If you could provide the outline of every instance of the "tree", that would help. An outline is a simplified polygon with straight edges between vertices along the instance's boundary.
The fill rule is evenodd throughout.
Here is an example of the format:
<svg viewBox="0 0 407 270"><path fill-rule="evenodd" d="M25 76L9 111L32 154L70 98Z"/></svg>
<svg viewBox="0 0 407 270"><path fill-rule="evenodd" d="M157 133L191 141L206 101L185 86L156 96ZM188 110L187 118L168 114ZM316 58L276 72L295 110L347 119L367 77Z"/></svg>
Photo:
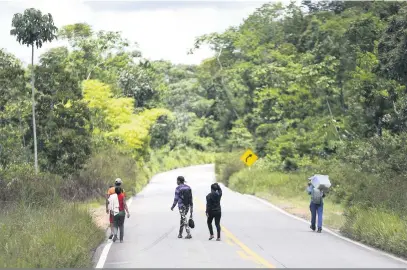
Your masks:
<svg viewBox="0 0 407 270"><path fill-rule="evenodd" d="M41 56L39 63L35 68L35 80L38 92L36 111L37 125L37 132L39 163L40 169L63 175L75 173L84 165L91 153L91 115L86 103L83 99L80 81L77 73L69 67L69 53L66 47L52 48Z"/></svg>
<svg viewBox="0 0 407 270"><path fill-rule="evenodd" d="M13 56L0 49L0 170L5 168L14 163L22 163L26 162L27 148L25 144L24 135L28 130L28 126L25 120L28 115L30 110L29 103L29 97L26 85L26 81L24 75L24 70L20 61Z"/></svg>
<svg viewBox="0 0 407 270"><path fill-rule="evenodd" d="M127 40L123 38L120 32L112 31L102 31L94 32L88 24L79 23L77 24L63 26L58 33L58 38L68 41L72 50L69 61L82 80L96 79L104 83L110 84L115 95L121 95L120 90L117 86L117 80L122 70L125 69L136 60L141 57L141 53L137 49L137 43L132 44Z"/></svg>
<svg viewBox="0 0 407 270"><path fill-rule="evenodd" d="M54 26L53 18L50 13L42 15L41 11L31 8L24 11L24 14L17 13L13 16L12 23L13 28L10 32L10 34L16 36L19 43L24 45L31 46L32 50L31 64L32 64L31 84L32 88L32 115L34 144L35 166L35 172L38 173L37 139L36 138L35 109L35 97L34 74L34 44L37 48L41 48L44 42L50 42L56 38L57 27Z"/></svg>
<svg viewBox="0 0 407 270"><path fill-rule="evenodd" d="M407 67L407 38L405 34L407 27L407 8L403 8L398 14L391 17L387 28L381 36L378 46L378 50L381 70L384 75L391 79L397 80L404 85L407 85L407 75L406 71Z"/></svg>

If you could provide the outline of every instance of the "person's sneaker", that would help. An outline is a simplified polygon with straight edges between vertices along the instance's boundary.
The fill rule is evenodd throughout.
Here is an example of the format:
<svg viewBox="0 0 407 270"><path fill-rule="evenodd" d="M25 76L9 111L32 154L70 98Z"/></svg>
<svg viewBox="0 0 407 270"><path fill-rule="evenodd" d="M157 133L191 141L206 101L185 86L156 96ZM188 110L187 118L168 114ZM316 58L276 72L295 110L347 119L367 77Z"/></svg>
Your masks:
<svg viewBox="0 0 407 270"><path fill-rule="evenodd" d="M118 239L116 234L115 236L114 234L113 241L114 242Z"/></svg>
<svg viewBox="0 0 407 270"><path fill-rule="evenodd" d="M191 239L192 237L190 234L186 236L185 239Z"/></svg>
<svg viewBox="0 0 407 270"><path fill-rule="evenodd" d="M315 231L315 226L314 228L311 224L310 229L314 231Z"/></svg>
<svg viewBox="0 0 407 270"><path fill-rule="evenodd" d="M316 232L321 233L322 232L322 228L318 228L318 231Z"/></svg>
<svg viewBox="0 0 407 270"><path fill-rule="evenodd" d="M219 238L217 238L216 241L221 241L221 239Z"/></svg>
<svg viewBox="0 0 407 270"><path fill-rule="evenodd" d="M112 239L113 238L113 234L111 234L108 239Z"/></svg>
<svg viewBox="0 0 407 270"><path fill-rule="evenodd" d="M180 234L179 233L178 238L182 238L182 235Z"/></svg>
<svg viewBox="0 0 407 270"><path fill-rule="evenodd" d="M120 240L120 243L123 243L123 240Z"/></svg>
<svg viewBox="0 0 407 270"><path fill-rule="evenodd" d="M209 240L212 240L214 237L212 234L209 238Z"/></svg>

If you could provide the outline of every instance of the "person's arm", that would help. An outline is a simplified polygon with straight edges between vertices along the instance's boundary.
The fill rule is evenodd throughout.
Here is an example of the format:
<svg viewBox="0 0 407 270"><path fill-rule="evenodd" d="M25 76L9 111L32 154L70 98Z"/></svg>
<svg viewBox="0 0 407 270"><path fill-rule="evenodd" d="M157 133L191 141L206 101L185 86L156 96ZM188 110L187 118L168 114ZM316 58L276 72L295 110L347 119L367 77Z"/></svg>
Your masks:
<svg viewBox="0 0 407 270"><path fill-rule="evenodd" d="M176 188L175 193L173 204L171 208L171 210L173 210L177 203L179 199L179 190L180 189Z"/></svg>
<svg viewBox="0 0 407 270"><path fill-rule="evenodd" d="M123 198L123 202L125 210L127 213L127 218L131 217L130 216L130 214L128 208L127 203L125 198Z"/></svg>
<svg viewBox="0 0 407 270"><path fill-rule="evenodd" d="M218 193L221 198L222 196L222 190L219 184L217 185L218 187Z"/></svg>
<svg viewBox="0 0 407 270"><path fill-rule="evenodd" d="M190 209L191 207L190 214L191 212L190 216L192 217L193 211L193 201L192 188L191 191L191 196Z"/></svg>
<svg viewBox="0 0 407 270"><path fill-rule="evenodd" d="M312 191L312 187L311 183L308 183L307 192L310 196Z"/></svg>
<svg viewBox="0 0 407 270"><path fill-rule="evenodd" d="M109 214L109 196L108 191L105 196L106 200L106 213Z"/></svg>

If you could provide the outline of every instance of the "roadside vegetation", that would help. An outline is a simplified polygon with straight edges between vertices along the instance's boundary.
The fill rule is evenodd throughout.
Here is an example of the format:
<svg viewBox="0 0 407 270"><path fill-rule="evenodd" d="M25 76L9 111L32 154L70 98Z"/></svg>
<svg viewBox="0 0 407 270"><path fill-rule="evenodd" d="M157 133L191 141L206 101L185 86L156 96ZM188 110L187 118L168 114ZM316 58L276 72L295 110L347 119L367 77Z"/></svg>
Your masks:
<svg viewBox="0 0 407 270"><path fill-rule="evenodd" d="M13 55L0 48L0 227L1 231L0 264L5 267L68 268L91 267L92 252L104 238L104 231L95 224L83 203L101 201L108 186L118 177L123 179L126 191L130 194L138 193L155 173L190 165L214 163L218 180L235 190L263 197L300 216L307 217L309 199L305 192L308 177L316 173L329 174L333 186L326 200L326 223L349 237L401 256L407 255L407 197L406 140L407 108L405 55L407 20L407 7L405 2L334 1L313 3L304 0L301 5L264 4L244 20L241 25L233 26L221 33L209 33L191 42L191 54L203 44L209 44L215 55L198 65L175 65L167 61L147 61L136 47L118 32L93 30L89 24L81 23L54 28L52 17L32 9L15 16L12 33L17 38L29 34L30 28L21 28L28 24L42 21L45 40L19 39L34 49L56 37L70 45L51 49L41 55L38 64L27 68ZM248 147L261 158L249 169L238 159ZM35 141L34 136L31 79L35 79ZM35 148L38 152L38 174L35 169Z"/></svg>

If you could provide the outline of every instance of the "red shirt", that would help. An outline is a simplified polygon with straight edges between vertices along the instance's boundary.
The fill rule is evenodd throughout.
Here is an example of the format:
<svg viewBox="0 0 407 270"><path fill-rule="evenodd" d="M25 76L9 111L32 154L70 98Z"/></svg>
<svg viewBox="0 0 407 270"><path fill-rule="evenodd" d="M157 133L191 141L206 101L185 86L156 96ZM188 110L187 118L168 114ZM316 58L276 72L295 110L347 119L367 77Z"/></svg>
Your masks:
<svg viewBox="0 0 407 270"><path fill-rule="evenodd" d="M119 211L124 211L124 201L125 197L124 193L119 193L121 194L118 194L119 207Z"/></svg>

